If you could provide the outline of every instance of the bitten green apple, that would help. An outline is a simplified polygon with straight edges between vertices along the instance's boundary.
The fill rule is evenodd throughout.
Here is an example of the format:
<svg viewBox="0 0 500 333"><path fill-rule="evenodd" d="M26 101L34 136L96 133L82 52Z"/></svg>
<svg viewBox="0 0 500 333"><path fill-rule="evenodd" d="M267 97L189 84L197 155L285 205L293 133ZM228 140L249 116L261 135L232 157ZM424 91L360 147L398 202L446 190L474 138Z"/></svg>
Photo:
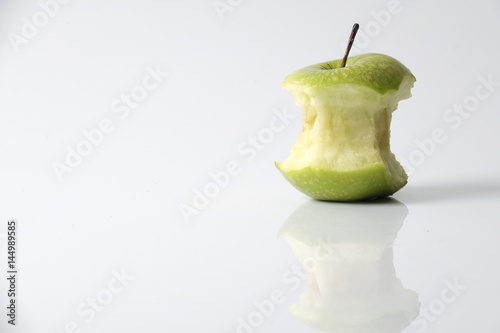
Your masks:
<svg viewBox="0 0 500 333"><path fill-rule="evenodd" d="M407 175L390 150L390 127L392 112L398 107L398 102L411 97L410 91L416 81L410 70L397 60L387 55L371 53L347 58L345 67L341 67L342 59L321 63L300 69L287 77L281 85L294 94L296 104L303 108L303 132L299 135L290 155L284 162L275 163L277 167L292 185L305 194L315 199L334 201L348 201L363 200L391 195L403 187L407 182Z"/></svg>

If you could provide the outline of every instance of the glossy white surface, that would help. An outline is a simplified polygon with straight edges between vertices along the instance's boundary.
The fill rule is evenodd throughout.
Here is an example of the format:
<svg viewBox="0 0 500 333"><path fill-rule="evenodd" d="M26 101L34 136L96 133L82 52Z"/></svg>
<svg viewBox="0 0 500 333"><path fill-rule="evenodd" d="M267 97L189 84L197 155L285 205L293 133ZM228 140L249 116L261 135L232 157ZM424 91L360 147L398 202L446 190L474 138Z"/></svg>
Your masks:
<svg viewBox="0 0 500 333"><path fill-rule="evenodd" d="M224 333L277 332L310 333L318 331L293 316L287 309L306 289L305 274L287 241L277 236L292 214L317 205L290 186L272 164L286 157L301 130L301 112L290 93L278 86L285 76L298 68L344 55L341 49L355 20L362 25L354 53L377 52L389 54L407 65L418 78L411 99L401 102L392 122L392 150L410 173L409 185L394 195L394 204L380 203L373 211L373 224L396 223L387 243L376 248L387 254L352 266L353 276L373 284L371 303L378 303L385 283L398 293L416 291L421 307L417 318L403 332L499 333L500 329L500 241L500 144L498 126L500 122L500 47L497 41L499 5L497 0L460 3L449 1L374 1L340 2L308 1L224 1L230 8L219 17L211 1L72 1L60 6L44 26L38 1L0 3L0 186L0 319L0 333L118 332L210 332ZM18 220L18 314L16 327L7 324L6 229L9 218ZM313 210L320 214L343 211L332 224L369 223L371 214L359 212L360 204L338 205L331 203ZM334 295L357 290L355 279L335 290L335 272L349 272L344 262L325 265L324 286ZM10 38L35 16L41 27L15 49ZM351 231L359 252L373 240L373 227ZM386 312L389 303L364 311L373 317ZM391 220L394 205L408 212ZM55 162L67 167L59 178L53 168ZM360 322L362 312L340 308ZM308 214L301 214L299 225L309 226ZM80 159L68 152L79 149L86 154ZM198 191L207 192L211 198L203 200ZM387 207L390 213L374 213ZM195 207L183 216L187 206Z"/></svg>

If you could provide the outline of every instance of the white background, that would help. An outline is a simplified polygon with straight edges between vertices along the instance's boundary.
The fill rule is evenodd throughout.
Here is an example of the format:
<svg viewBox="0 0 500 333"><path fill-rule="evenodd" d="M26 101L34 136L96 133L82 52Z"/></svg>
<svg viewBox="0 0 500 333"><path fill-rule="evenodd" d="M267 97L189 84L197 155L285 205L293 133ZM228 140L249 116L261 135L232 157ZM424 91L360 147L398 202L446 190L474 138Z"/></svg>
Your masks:
<svg viewBox="0 0 500 333"><path fill-rule="evenodd" d="M316 332L287 313L287 305L297 300L305 285L292 292L281 276L298 263L286 241L276 238L279 228L293 211L310 200L290 186L274 167L274 161L285 160L301 129L301 112L290 93L279 86L283 79L297 68L340 57L353 23L358 21L366 38L357 41L353 53L377 52L391 55L405 64L417 78L411 99L401 102L393 117L391 145L399 161L411 161L409 184L393 196L410 211L394 243L394 266L404 286L417 292L423 309L437 303L446 281L457 280L468 288L430 320L426 332L495 333L500 331L499 205L500 201L499 151L500 49L498 42L500 3L496 0L458 1L404 0L393 6L390 1L258 0L220 0L232 9L218 13L212 0L180 1L73 0L52 8L52 18L45 14L39 2L2 0L0 7L0 277L0 331L26 333L93 332L238 332L238 318L247 318L255 309L254 303L268 298L273 289L282 291L286 299L253 332ZM7 325L6 234L8 219L18 219L18 290L17 326ZM69 151L85 141L84 132L97 128L104 118L112 122L113 129L60 181L54 171L54 162L64 164ZM210 174L224 170L228 163L237 163L239 173L201 209L187 220L179 211L182 204L192 206L196 193L212 181ZM128 114L114 112L112 104L141 85L149 69L170 73ZM263 133L279 110L295 116L275 136L250 154L251 138ZM480 79L496 82L489 95L458 119L449 110L474 101L476 89L489 92ZM108 291L116 273L124 271L130 277L116 294ZM90 319L88 300L99 296L106 302ZM434 130L441 129L447 140L429 144ZM34 22L40 27L25 28ZM415 325L406 332L417 332Z"/></svg>

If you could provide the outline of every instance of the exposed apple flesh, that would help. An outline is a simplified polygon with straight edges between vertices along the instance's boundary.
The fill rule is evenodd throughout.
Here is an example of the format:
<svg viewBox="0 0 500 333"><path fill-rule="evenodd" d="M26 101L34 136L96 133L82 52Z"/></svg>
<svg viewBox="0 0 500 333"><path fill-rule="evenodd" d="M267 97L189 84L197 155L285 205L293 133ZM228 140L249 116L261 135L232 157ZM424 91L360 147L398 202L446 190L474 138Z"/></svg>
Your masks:
<svg viewBox="0 0 500 333"><path fill-rule="evenodd" d="M391 195L404 186L407 181L407 175L390 150L390 126L392 113L397 107L399 101L410 97L415 78L407 68L398 61L388 56L379 54L366 54L349 58L345 68L339 68L341 60L323 63L307 67L292 74L283 82L283 86L295 94L295 103L303 108L303 132L299 135L290 155L285 161L275 164L290 183L305 194L316 199L339 201L361 200Z"/></svg>

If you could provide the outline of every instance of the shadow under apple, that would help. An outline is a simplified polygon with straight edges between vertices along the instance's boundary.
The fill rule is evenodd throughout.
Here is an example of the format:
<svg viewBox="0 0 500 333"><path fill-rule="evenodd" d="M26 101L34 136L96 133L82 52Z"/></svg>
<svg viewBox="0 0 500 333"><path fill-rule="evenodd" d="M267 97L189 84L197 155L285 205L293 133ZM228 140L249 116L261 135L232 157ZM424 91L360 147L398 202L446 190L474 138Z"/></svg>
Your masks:
<svg viewBox="0 0 500 333"><path fill-rule="evenodd" d="M438 183L430 185L408 185L396 194L397 196L409 204L415 203L432 202L439 202L457 200L463 200L487 198L500 195L500 184L491 182L481 182L463 181L465 182L453 183Z"/></svg>

